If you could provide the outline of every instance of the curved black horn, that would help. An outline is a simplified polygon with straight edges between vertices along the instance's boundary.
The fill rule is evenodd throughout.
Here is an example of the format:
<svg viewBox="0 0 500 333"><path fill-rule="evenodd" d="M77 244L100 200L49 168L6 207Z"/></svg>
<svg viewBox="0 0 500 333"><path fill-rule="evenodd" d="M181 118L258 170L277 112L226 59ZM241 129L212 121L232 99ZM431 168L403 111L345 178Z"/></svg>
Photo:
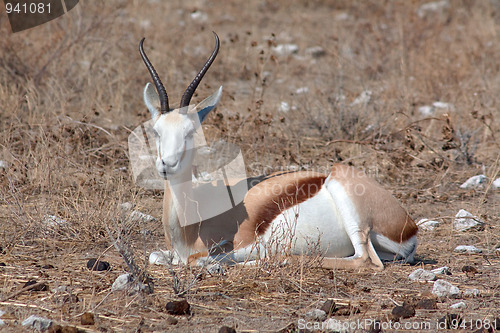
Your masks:
<svg viewBox="0 0 500 333"><path fill-rule="evenodd" d="M168 97L165 89L159 77L152 64L146 55L143 48L143 43L145 39L144 37L140 42L139 49L141 56L152 78L159 96L161 105L160 110L161 114L169 112L169 108Z"/></svg>
<svg viewBox="0 0 500 333"><path fill-rule="evenodd" d="M215 59L219 50L220 44L219 38L217 34L213 32L216 40L216 44L214 50L209 58L203 67L188 87L184 93L181 100L180 108L186 107L188 106L193 95L195 91L202 79L205 74Z"/></svg>

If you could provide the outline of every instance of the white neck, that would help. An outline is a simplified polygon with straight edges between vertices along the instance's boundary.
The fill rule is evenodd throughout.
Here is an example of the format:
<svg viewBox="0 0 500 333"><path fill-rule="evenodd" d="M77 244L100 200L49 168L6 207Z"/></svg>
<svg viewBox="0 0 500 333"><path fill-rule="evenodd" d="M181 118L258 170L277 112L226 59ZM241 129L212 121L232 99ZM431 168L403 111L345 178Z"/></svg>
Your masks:
<svg viewBox="0 0 500 333"><path fill-rule="evenodd" d="M165 182L165 188L164 209L163 222L166 234L167 240L171 248L178 252L179 256L185 261L191 253L191 249L198 237L200 223L185 225L185 221L193 221L191 214L194 214L192 209L183 209L193 196L192 183L192 177L191 168L186 168L187 171L177 174L169 176L169 180ZM178 214L182 214L180 219Z"/></svg>

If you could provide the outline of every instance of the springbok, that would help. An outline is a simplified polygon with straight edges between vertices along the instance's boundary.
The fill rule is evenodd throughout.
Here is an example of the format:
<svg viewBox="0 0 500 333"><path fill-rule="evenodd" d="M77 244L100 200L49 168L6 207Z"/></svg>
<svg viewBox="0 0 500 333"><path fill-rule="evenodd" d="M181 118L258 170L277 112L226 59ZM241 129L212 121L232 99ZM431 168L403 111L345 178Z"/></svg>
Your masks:
<svg viewBox="0 0 500 333"><path fill-rule="evenodd" d="M370 267L376 270L384 270L383 260L400 260L412 262L416 249L418 227L396 199L376 182L357 169L336 163L329 174L303 171L279 173L248 179L249 188L242 202L226 213L196 223L180 225L178 208L169 183L184 184L181 188L181 196L188 200L195 200L192 187L194 148L193 135L209 112L215 108L222 96L222 86L213 94L194 107L189 108L190 101L197 87L217 55L220 44L218 36L214 33L216 42L214 51L184 93L178 109L170 109L167 94L158 74L143 50L144 37L140 42L139 51L157 90L148 82L144 90L144 101L153 119L157 150L156 168L160 176L165 179L165 192L163 206L163 223L168 251L174 251L185 264L192 259L209 259L215 257L214 248L222 249L224 260L239 263L254 259L263 254L269 244L285 244L283 237L291 237L286 248L289 255L300 255L310 253L311 244L315 243L323 258L322 267L332 269L340 268L347 269Z"/></svg>

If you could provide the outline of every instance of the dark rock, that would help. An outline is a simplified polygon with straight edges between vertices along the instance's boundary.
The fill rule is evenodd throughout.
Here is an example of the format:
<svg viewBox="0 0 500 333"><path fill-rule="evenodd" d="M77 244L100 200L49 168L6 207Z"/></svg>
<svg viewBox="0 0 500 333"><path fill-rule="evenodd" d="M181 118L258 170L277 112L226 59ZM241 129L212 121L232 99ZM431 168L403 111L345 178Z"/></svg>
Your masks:
<svg viewBox="0 0 500 333"><path fill-rule="evenodd" d="M185 315L190 313L190 304L185 300L181 300L183 301L172 301L167 303L166 305L166 309L169 314L176 315Z"/></svg>
<svg viewBox="0 0 500 333"><path fill-rule="evenodd" d="M42 269L53 269L54 267L53 265L49 264L41 266Z"/></svg>
<svg viewBox="0 0 500 333"><path fill-rule="evenodd" d="M101 261L94 258L90 258L87 263L87 267L89 270L98 271L105 271L110 269L110 265L109 263L105 261Z"/></svg>
<svg viewBox="0 0 500 333"><path fill-rule="evenodd" d="M424 298L416 302L415 307L417 309L423 309L430 310L437 309L437 300L433 298Z"/></svg>
<svg viewBox="0 0 500 333"><path fill-rule="evenodd" d="M221 333L236 333L236 330L233 328L226 326L222 326L219 330L218 332Z"/></svg>
<svg viewBox="0 0 500 333"><path fill-rule="evenodd" d="M398 306L394 307L392 311L392 315L395 319L402 318L404 319L414 317L416 312L415 307L409 304L405 303L404 302L403 306Z"/></svg>
<svg viewBox="0 0 500 333"><path fill-rule="evenodd" d="M29 290L34 291L45 291L49 290L48 285L44 283L42 283L38 285L35 284L39 283L35 280L30 280L24 284L23 288L25 288L29 286L36 285Z"/></svg>
<svg viewBox="0 0 500 333"><path fill-rule="evenodd" d="M62 326L57 324L58 325L53 325L48 329L48 333L62 333L63 326L62 328Z"/></svg>
<svg viewBox="0 0 500 333"><path fill-rule="evenodd" d="M335 306L336 306L335 302L332 300L326 300L320 309L324 311L327 315L328 316L332 315L336 310Z"/></svg>
<svg viewBox="0 0 500 333"><path fill-rule="evenodd" d="M478 272L476 268L472 266L468 265L464 265L461 270L465 273L467 277L471 278L475 276Z"/></svg>
<svg viewBox="0 0 500 333"><path fill-rule="evenodd" d="M95 319L94 314L89 312L86 312L81 315L81 325L94 325L95 323Z"/></svg>

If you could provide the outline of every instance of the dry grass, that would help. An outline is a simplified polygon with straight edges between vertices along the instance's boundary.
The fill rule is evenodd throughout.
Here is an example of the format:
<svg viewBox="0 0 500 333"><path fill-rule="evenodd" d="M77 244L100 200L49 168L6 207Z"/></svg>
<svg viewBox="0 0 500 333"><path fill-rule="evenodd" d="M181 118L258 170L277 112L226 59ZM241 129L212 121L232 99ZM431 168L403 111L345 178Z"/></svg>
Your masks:
<svg viewBox="0 0 500 333"><path fill-rule="evenodd" d="M500 195L489 183L484 189L464 190L458 186L469 177L483 172L492 180L500 177L500 75L499 58L500 6L494 2L451 1L447 8L418 17L417 12L423 1L293 1L192 1L107 2L99 5L84 0L68 14L40 27L12 35L5 14L0 12L0 158L8 163L6 170L0 169L0 263L0 310L6 311L4 330L21 331L20 322L33 313L50 318L63 325L79 326L82 312L96 313L97 325L84 328L89 331L217 331L221 325L233 326L239 331L275 331L297 321L328 298L361 310L358 314L345 315L341 320L364 318L387 320L395 302L428 296L432 285L412 283L406 277L415 267L391 265L383 272L328 272L316 269L309 259L282 267L273 259L251 267L230 267L224 276L212 276L204 271L186 296L193 308L192 316L179 317L179 324L170 326L164 305L174 297L171 273L160 267L147 268L155 282L155 294L130 296L110 292L111 283L126 267L107 237L106 228L121 229L119 203L132 202L143 212L161 217L161 192L143 190L133 184L127 153L127 135L149 116L142 102L142 88L149 78L137 51L139 39L145 36L148 53L161 75L174 104L212 48L211 29L221 36L221 52L194 97L197 102L223 84L224 94L219 109L207 119L204 130L208 139L225 139L242 147L250 175L292 165L303 169L324 169L337 161L363 168L397 196L416 220L423 217L443 220L443 225L435 232L420 232L419 257L436 263L421 264L427 269L447 265L454 274L445 278L463 289L479 288L481 296L465 299L467 310L455 310L474 320L499 316L499 256L493 251L500 246ZM139 260L148 252L163 247L162 227L156 222L127 224L127 237ZM450 228L454 215L463 207L486 221L486 230L459 234ZM417 310L417 316L405 321L434 321L450 311L453 300L439 299L437 310ZM15 293L30 279L47 282L50 289L65 285L67 290ZM90 272L84 265L89 257L101 257L111 263L113 270L103 273ZM423 117L417 108L437 101L452 103L454 108ZM274 44L297 43L298 55L280 56L272 52ZM483 255L457 255L451 251L461 243L486 249ZM65 219L67 223L50 227L43 222L47 213ZM175 273L187 282L199 273L180 266ZM463 265L474 265L481 273L470 279L460 270ZM326 53L318 58L306 54L306 48L321 45ZM368 103L353 103L363 91L372 91ZM289 112L278 111L282 101L290 104ZM192 19L198 11L207 18ZM296 92L305 86L307 93Z"/></svg>

